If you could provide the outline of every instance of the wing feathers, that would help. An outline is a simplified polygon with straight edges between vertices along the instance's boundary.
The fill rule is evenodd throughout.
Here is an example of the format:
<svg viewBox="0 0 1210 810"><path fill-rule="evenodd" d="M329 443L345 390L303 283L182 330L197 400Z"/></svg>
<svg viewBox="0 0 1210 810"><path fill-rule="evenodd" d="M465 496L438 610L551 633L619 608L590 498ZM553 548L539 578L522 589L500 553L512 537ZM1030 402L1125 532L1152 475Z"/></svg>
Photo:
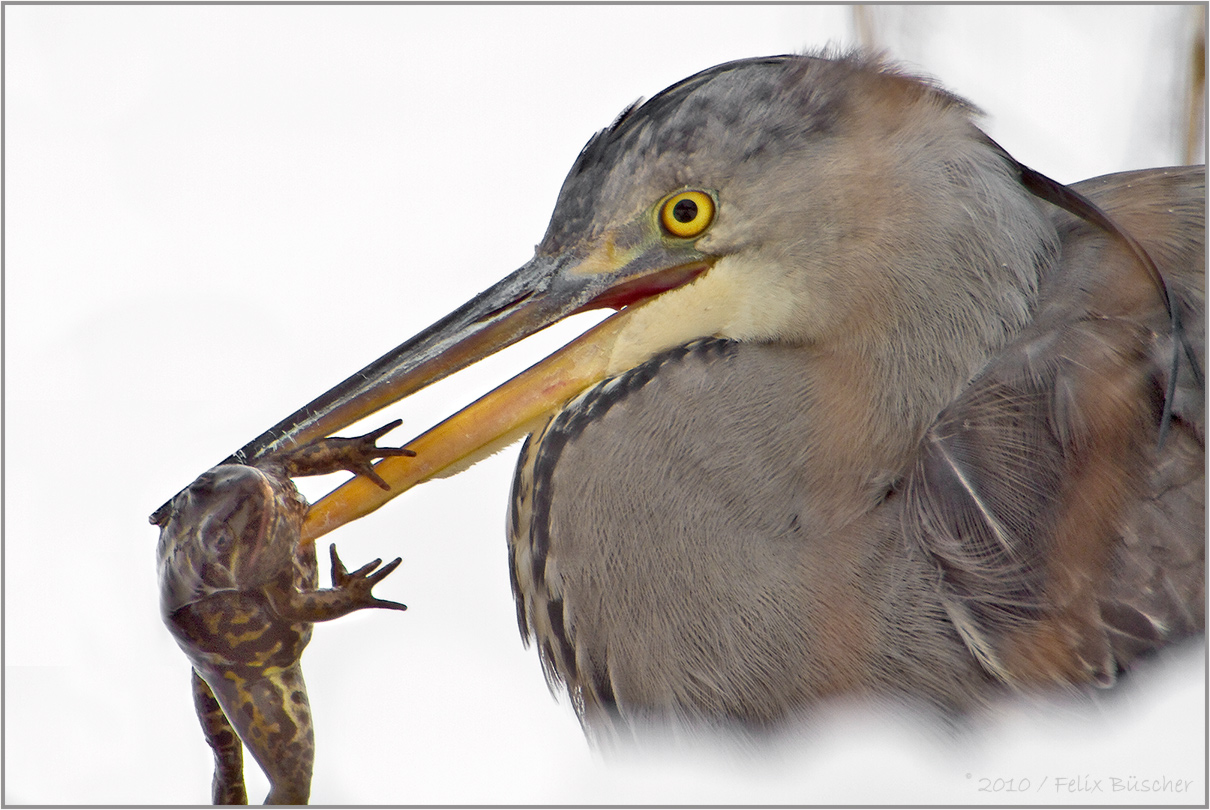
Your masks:
<svg viewBox="0 0 1210 810"><path fill-rule="evenodd" d="M1151 228L1134 236L1150 251L1155 243L1157 263L1189 328L1173 411L1173 433L1156 447L1173 346L1164 306L1121 242L1065 214L1057 219L1064 246L1060 268L1046 281L1035 322L1004 350L940 416L928 433L905 487L904 533L938 565L948 610L969 648L992 674L1015 687L1041 683L1110 683L1132 659L1204 627L1204 440L1201 411L1204 400L1204 310L1203 171L1138 173L1081 184L1124 228Z"/></svg>

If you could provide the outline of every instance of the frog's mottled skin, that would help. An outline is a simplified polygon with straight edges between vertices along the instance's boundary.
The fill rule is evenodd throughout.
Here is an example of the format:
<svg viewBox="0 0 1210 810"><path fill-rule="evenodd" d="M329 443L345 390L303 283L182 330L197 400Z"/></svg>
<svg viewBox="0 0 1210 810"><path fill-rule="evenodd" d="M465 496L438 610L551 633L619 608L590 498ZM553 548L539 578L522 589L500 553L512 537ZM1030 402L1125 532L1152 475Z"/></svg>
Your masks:
<svg viewBox="0 0 1210 810"><path fill-rule="evenodd" d="M214 750L216 763L212 797L215 804L248 802L243 780L241 738L272 783L266 803L305 804L309 796L314 747L310 710L299 659L311 636L313 622L330 620L367 606L403 610L406 606L372 597L371 588L401 564L399 558L375 572L381 559L348 574L331 546L333 589L319 590L315 546L298 544L308 505L289 478L346 469L375 478L369 460L390 455L412 455L407 449L374 447L374 441L398 422L356 439L322 439L296 451L270 456L253 466L223 465L208 470L152 519L162 527L158 551L162 617L193 665L194 701L208 742Z"/></svg>

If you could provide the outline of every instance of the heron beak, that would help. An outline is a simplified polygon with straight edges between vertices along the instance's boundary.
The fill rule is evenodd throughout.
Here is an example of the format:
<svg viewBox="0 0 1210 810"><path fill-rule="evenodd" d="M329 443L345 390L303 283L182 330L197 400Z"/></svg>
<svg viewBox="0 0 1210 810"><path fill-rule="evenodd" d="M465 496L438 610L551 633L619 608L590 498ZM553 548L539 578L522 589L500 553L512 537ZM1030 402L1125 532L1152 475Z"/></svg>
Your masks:
<svg viewBox="0 0 1210 810"><path fill-rule="evenodd" d="M417 454L416 458L386 458L374 468L391 486L386 492L360 475L313 505L304 527L303 542L308 542L374 510L412 486L470 462L540 426L542 420L573 397L608 374L611 349L631 313L646 300L689 283L710 267L710 262L693 250L673 250L648 242L627 249L607 234L588 249L573 249L554 256L539 255L511 275L302 408L238 451L226 462L251 463L271 452L293 448L337 431L574 313L610 307L621 311L549 357L408 444Z"/></svg>

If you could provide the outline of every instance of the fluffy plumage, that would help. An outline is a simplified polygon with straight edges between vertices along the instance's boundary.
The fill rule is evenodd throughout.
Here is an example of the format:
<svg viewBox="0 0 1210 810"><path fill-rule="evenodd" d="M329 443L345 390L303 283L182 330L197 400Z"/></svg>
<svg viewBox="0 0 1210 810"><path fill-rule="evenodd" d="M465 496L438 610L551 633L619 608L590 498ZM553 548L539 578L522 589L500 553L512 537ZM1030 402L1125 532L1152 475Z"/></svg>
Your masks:
<svg viewBox="0 0 1210 810"><path fill-rule="evenodd" d="M1204 629L1204 169L1149 170L1087 181L1074 186L1141 244L1160 270L1186 331L1176 336L1152 276L1117 234L1036 197L1018 165L972 123L973 108L928 84L863 58L782 57L727 64L686 80L624 115L590 142L568 176L539 255L563 252L681 186L717 190L718 220L695 247L715 263L696 283L650 301L630 369L578 397L527 442L519 463L510 528L510 561L522 633L536 641L551 682L565 683L591 736L605 738L643 724L775 726L835 695L897 698L964 713L1007 690L1107 685L1137 657ZM1176 394L1164 401L1175 341L1180 364ZM1161 446L1158 427L1167 406L1173 423Z"/></svg>

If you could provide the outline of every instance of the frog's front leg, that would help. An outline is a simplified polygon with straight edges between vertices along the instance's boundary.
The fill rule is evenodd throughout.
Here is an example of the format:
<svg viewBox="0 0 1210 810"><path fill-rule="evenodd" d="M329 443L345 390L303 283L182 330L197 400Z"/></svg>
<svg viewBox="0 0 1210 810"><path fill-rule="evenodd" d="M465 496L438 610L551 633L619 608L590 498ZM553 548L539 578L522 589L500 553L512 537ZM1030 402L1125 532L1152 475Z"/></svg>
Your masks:
<svg viewBox="0 0 1210 810"><path fill-rule="evenodd" d="M376 447L376 441L403 421L397 419L370 433L357 437L330 437L314 441L302 447L269 455L257 462L257 466L266 469L276 468L286 477L322 475L343 470L367 477L383 489L389 489L389 485L374 469L372 460L395 456L415 457L416 453L408 448Z"/></svg>
<svg viewBox="0 0 1210 810"><path fill-rule="evenodd" d="M212 785L212 804L248 804L247 795L243 775L242 745L238 736L211 689L197 671L192 670L192 682L195 707L207 741L214 753L215 769Z"/></svg>
<svg viewBox="0 0 1210 810"><path fill-rule="evenodd" d="M378 599L372 595L371 589L401 565L401 558L397 558L380 569L381 559L376 559L350 574L337 554L335 544L331 544L330 551L333 588L306 592L301 592L292 588L270 587L265 592L275 613L291 621L302 622L315 622L332 620L363 608L376 608L406 610L408 606L392 601Z"/></svg>

